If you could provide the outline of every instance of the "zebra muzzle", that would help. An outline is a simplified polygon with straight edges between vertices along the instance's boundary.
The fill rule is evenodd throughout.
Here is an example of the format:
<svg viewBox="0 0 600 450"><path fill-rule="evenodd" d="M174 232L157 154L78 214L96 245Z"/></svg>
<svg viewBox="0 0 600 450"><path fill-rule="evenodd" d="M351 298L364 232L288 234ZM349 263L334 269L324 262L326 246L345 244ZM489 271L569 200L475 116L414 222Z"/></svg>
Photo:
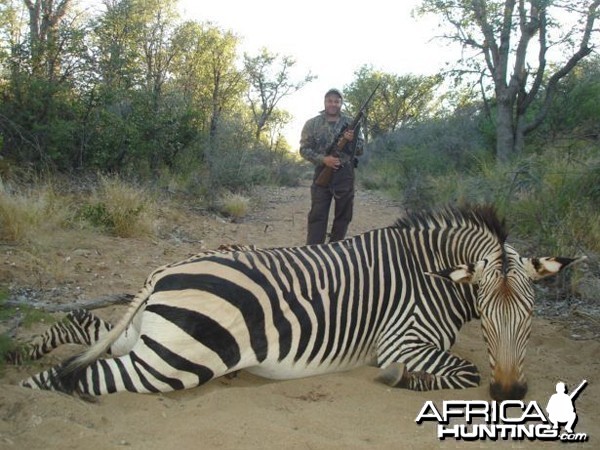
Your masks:
<svg viewBox="0 0 600 450"><path fill-rule="evenodd" d="M528 390L527 382L517 382L507 385L497 382L492 382L490 385L490 395L492 399L497 401L514 400L522 400L525 396Z"/></svg>

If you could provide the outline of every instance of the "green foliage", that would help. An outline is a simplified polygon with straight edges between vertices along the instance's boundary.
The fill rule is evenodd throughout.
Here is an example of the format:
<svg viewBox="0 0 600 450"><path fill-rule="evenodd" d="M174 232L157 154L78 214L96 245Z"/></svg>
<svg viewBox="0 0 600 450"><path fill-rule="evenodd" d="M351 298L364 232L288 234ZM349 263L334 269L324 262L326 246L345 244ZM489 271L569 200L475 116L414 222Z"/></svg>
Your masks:
<svg viewBox="0 0 600 450"><path fill-rule="evenodd" d="M572 71L592 52L595 28L599 17L598 13L599 3L586 0L573 0L567 4L559 2L470 1L464 0L454 1L422 0L416 10L417 15L436 14L440 21L440 32L438 38L460 45L462 49L460 57L446 73L454 78L455 84L470 85L483 93L487 91L494 97L492 102L497 118L495 125L497 160L504 162L522 154L525 148L525 137L542 123L557 91L557 82ZM530 57L534 54L545 55L556 54L552 63L545 58Z"/></svg>
<svg viewBox="0 0 600 450"><path fill-rule="evenodd" d="M447 174L467 171L476 166L479 161L486 161L490 156L484 149L482 136L479 130L479 117L475 114L466 111L451 117L433 120L380 137L370 145L368 154L364 159L364 168L360 172L361 179L367 187L386 190L403 196L404 206L411 207L430 206L435 199L433 179Z"/></svg>
<svg viewBox="0 0 600 450"><path fill-rule="evenodd" d="M278 125L275 120L286 116L274 114L276 110L276 106L283 98L296 92L316 77L309 73L297 82L291 80L291 70L297 62L291 57L270 53L266 48L262 48L257 56L244 55L244 61L245 73L250 87L248 95L249 105L255 125L255 135L258 140L264 130Z"/></svg>
<svg viewBox="0 0 600 450"><path fill-rule="evenodd" d="M562 83L558 85L557 91L554 97L553 107L549 110L547 119L533 135L534 142L544 143L548 136L556 138L568 133L575 132L580 136L598 136L600 132L600 82L600 56L594 55L583 61L566 76Z"/></svg>
<svg viewBox="0 0 600 450"><path fill-rule="evenodd" d="M441 80L438 76L424 76L408 75L400 76L375 70L369 66L362 66L355 74L356 79L349 85L344 87L345 103L350 113L354 115L379 83L379 87L368 108L367 123L367 135L374 138L395 131L402 127L410 126L430 117L436 108L435 91Z"/></svg>
<svg viewBox="0 0 600 450"><path fill-rule="evenodd" d="M574 253L583 248L596 252L600 251L600 198L598 184L600 172L599 147L588 144L574 154L565 155L560 148L549 149L542 155L529 156L521 162L515 173L509 206L506 211L517 235L535 237L539 246L551 253Z"/></svg>
<svg viewBox="0 0 600 450"><path fill-rule="evenodd" d="M42 169L69 166L75 157L74 151L77 145L77 124L74 115L78 105L69 96L69 92L65 86L58 86L51 82L23 75L17 77L13 85L8 87L11 91L5 91L4 96L9 100L0 103L0 125L6 136L4 149L6 155L21 165L32 165Z"/></svg>
<svg viewBox="0 0 600 450"><path fill-rule="evenodd" d="M221 123L209 147L205 149L204 155L206 164L203 179L207 194L215 200L217 194L223 191L244 192L257 185L280 184L294 185L301 178L302 168L291 154L284 150L273 150L254 140L250 134L244 132L247 128L247 123L238 117Z"/></svg>
<svg viewBox="0 0 600 450"><path fill-rule="evenodd" d="M56 21L56 27L44 31L48 35L30 36L28 24L14 15L20 7L15 0L0 12L0 35L8 45L0 45L0 94L4 100L0 103L0 156L9 164L30 168L35 172L73 172L114 174L138 180L149 179L156 183L167 174L176 174L192 192L219 192L222 188L238 192L259 183L295 183L300 169L293 157L284 155L285 142L281 137L282 126L290 120L289 114L274 108L280 99L301 88L312 76L293 84L289 72L294 63L291 58L275 59L265 50L261 57L247 59L247 69L258 68L252 73L239 69L239 36L210 23L180 22L176 14L176 0L120 0L108 3L92 17L77 13L70 2L64 10L49 1L41 0L44 14ZM119 228L111 205L104 201L91 201L79 210L79 217L112 232ZM124 212L125 222L134 222L147 211L133 207ZM252 115L258 96L272 96L265 110ZM61 46L52 46L49 40L60 37Z"/></svg>
<svg viewBox="0 0 600 450"><path fill-rule="evenodd" d="M114 222L111 217L105 204L101 202L100 203L90 204L84 204L80 209L78 216L79 219L85 220L89 222L95 227L111 229L114 228Z"/></svg>
<svg viewBox="0 0 600 450"><path fill-rule="evenodd" d="M511 235L529 239L540 252L551 254L578 254L582 251L600 252L600 144L582 141L580 146L572 146L568 152L559 147L546 148L545 153L526 155L511 163L499 164L491 158L477 158L467 167L448 166L446 171L438 164L432 164L427 154L416 154L409 148L405 157L386 158L379 162L369 164L369 172L373 171L375 176L365 178L377 180L387 177L387 190L397 197L401 197L406 207L415 208L447 204L488 203L494 204L511 225ZM407 172L404 167L411 158L415 158L410 167L431 167L432 170Z"/></svg>

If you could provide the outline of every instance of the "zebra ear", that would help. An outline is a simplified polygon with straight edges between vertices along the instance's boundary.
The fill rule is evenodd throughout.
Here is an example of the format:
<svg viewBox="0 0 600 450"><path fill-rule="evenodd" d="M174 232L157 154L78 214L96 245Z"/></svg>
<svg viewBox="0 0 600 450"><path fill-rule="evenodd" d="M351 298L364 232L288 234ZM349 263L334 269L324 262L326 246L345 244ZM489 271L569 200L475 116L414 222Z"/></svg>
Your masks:
<svg viewBox="0 0 600 450"><path fill-rule="evenodd" d="M464 264L434 272L426 272L426 275L437 277L455 282L455 283L472 284L477 284L480 278L481 272L484 266L484 261L480 261L474 264Z"/></svg>
<svg viewBox="0 0 600 450"><path fill-rule="evenodd" d="M523 258L523 265L528 276L534 281L536 281L546 277L555 275L563 269L571 264L580 262L588 258L583 256L575 259L570 258L556 257L528 258Z"/></svg>

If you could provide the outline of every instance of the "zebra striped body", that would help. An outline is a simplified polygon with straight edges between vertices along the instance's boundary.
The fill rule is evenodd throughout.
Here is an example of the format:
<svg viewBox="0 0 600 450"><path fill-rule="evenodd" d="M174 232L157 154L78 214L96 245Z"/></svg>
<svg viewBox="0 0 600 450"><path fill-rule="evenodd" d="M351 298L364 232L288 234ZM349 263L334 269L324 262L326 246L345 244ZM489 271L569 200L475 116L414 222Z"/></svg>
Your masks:
<svg viewBox="0 0 600 450"><path fill-rule="evenodd" d="M18 365L26 361L38 360L60 346L67 344L76 344L90 346L96 343L112 329L112 324L100 318L89 311L81 308L71 311L61 320L54 324L41 335L35 337L33 341L22 346L13 351L9 351L5 356L5 361L11 364ZM209 250L190 256L187 260L160 267L147 279L145 285L138 295L142 296L152 288L148 285L154 280L154 273L158 273L174 265L196 260L203 257L215 254L257 249L253 246L247 246L235 244L223 244L216 250ZM127 293L121 300L130 301L135 297ZM107 353L111 353L109 348Z"/></svg>
<svg viewBox="0 0 600 450"><path fill-rule="evenodd" d="M155 270L123 319L96 345L79 357L24 381L25 386L98 395L119 391L160 392L194 387L211 379L241 369L269 378L286 379L344 370L372 362L385 369L401 362L404 366L398 376L385 371L383 380L389 384L419 390L477 386L481 377L475 365L449 352L462 325L477 316L482 304L476 284L464 283L454 277L481 267L491 272L476 277L494 279L498 262L505 268L507 256L520 268L531 265L504 242L505 232L490 208L470 211L447 210L439 213L414 215L387 228L372 231L343 241L324 245L271 249L245 249L202 255ZM533 302L533 291L518 286L526 275L522 269L514 287L529 309ZM523 383L522 359L514 358L510 383ZM98 359L104 351L110 349L114 358ZM523 353L521 344L515 344L514 352ZM500 323L501 330L513 325ZM499 342L500 354L507 350ZM449 284L444 277L460 282ZM488 323L488 331L497 334Z"/></svg>
<svg viewBox="0 0 600 450"><path fill-rule="evenodd" d="M88 311L83 309L79 309L70 312L60 321L54 324L41 335L36 337L32 342L14 351L8 352L5 357L6 361L13 364L21 364L25 361L38 360L63 344L77 344L91 346L111 330L112 325Z"/></svg>

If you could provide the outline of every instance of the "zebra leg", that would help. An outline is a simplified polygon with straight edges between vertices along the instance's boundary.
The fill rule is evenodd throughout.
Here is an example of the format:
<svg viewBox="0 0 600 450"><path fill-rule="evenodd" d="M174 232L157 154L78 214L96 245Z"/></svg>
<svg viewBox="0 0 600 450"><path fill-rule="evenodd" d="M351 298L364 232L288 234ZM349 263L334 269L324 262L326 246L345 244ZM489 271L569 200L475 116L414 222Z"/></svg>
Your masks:
<svg viewBox="0 0 600 450"><path fill-rule="evenodd" d="M198 386L224 373L215 373L209 368L178 355L154 341L146 345L149 338L143 335L132 351L125 355L113 358L99 359L84 367L70 368L72 359L50 369L37 374L21 382L21 386L36 389L60 391L69 394L76 394L84 396L96 396L118 392L155 393L186 389Z"/></svg>
<svg viewBox="0 0 600 450"><path fill-rule="evenodd" d="M112 325L96 316L92 313L83 309L79 309L68 313L65 318L53 325L41 335L36 337L31 343L27 344L16 350L8 353L5 356L6 361L16 365L28 360L36 360L41 358L56 348L64 344L77 344L90 346L99 339L112 328Z"/></svg>
<svg viewBox="0 0 600 450"><path fill-rule="evenodd" d="M451 353L440 349L429 343L424 343L419 345L413 345L410 349L400 353L400 362L394 363L382 370L376 380L393 387L404 388L417 391L425 391L443 389L459 389L478 386L480 381L480 375L476 365Z"/></svg>

